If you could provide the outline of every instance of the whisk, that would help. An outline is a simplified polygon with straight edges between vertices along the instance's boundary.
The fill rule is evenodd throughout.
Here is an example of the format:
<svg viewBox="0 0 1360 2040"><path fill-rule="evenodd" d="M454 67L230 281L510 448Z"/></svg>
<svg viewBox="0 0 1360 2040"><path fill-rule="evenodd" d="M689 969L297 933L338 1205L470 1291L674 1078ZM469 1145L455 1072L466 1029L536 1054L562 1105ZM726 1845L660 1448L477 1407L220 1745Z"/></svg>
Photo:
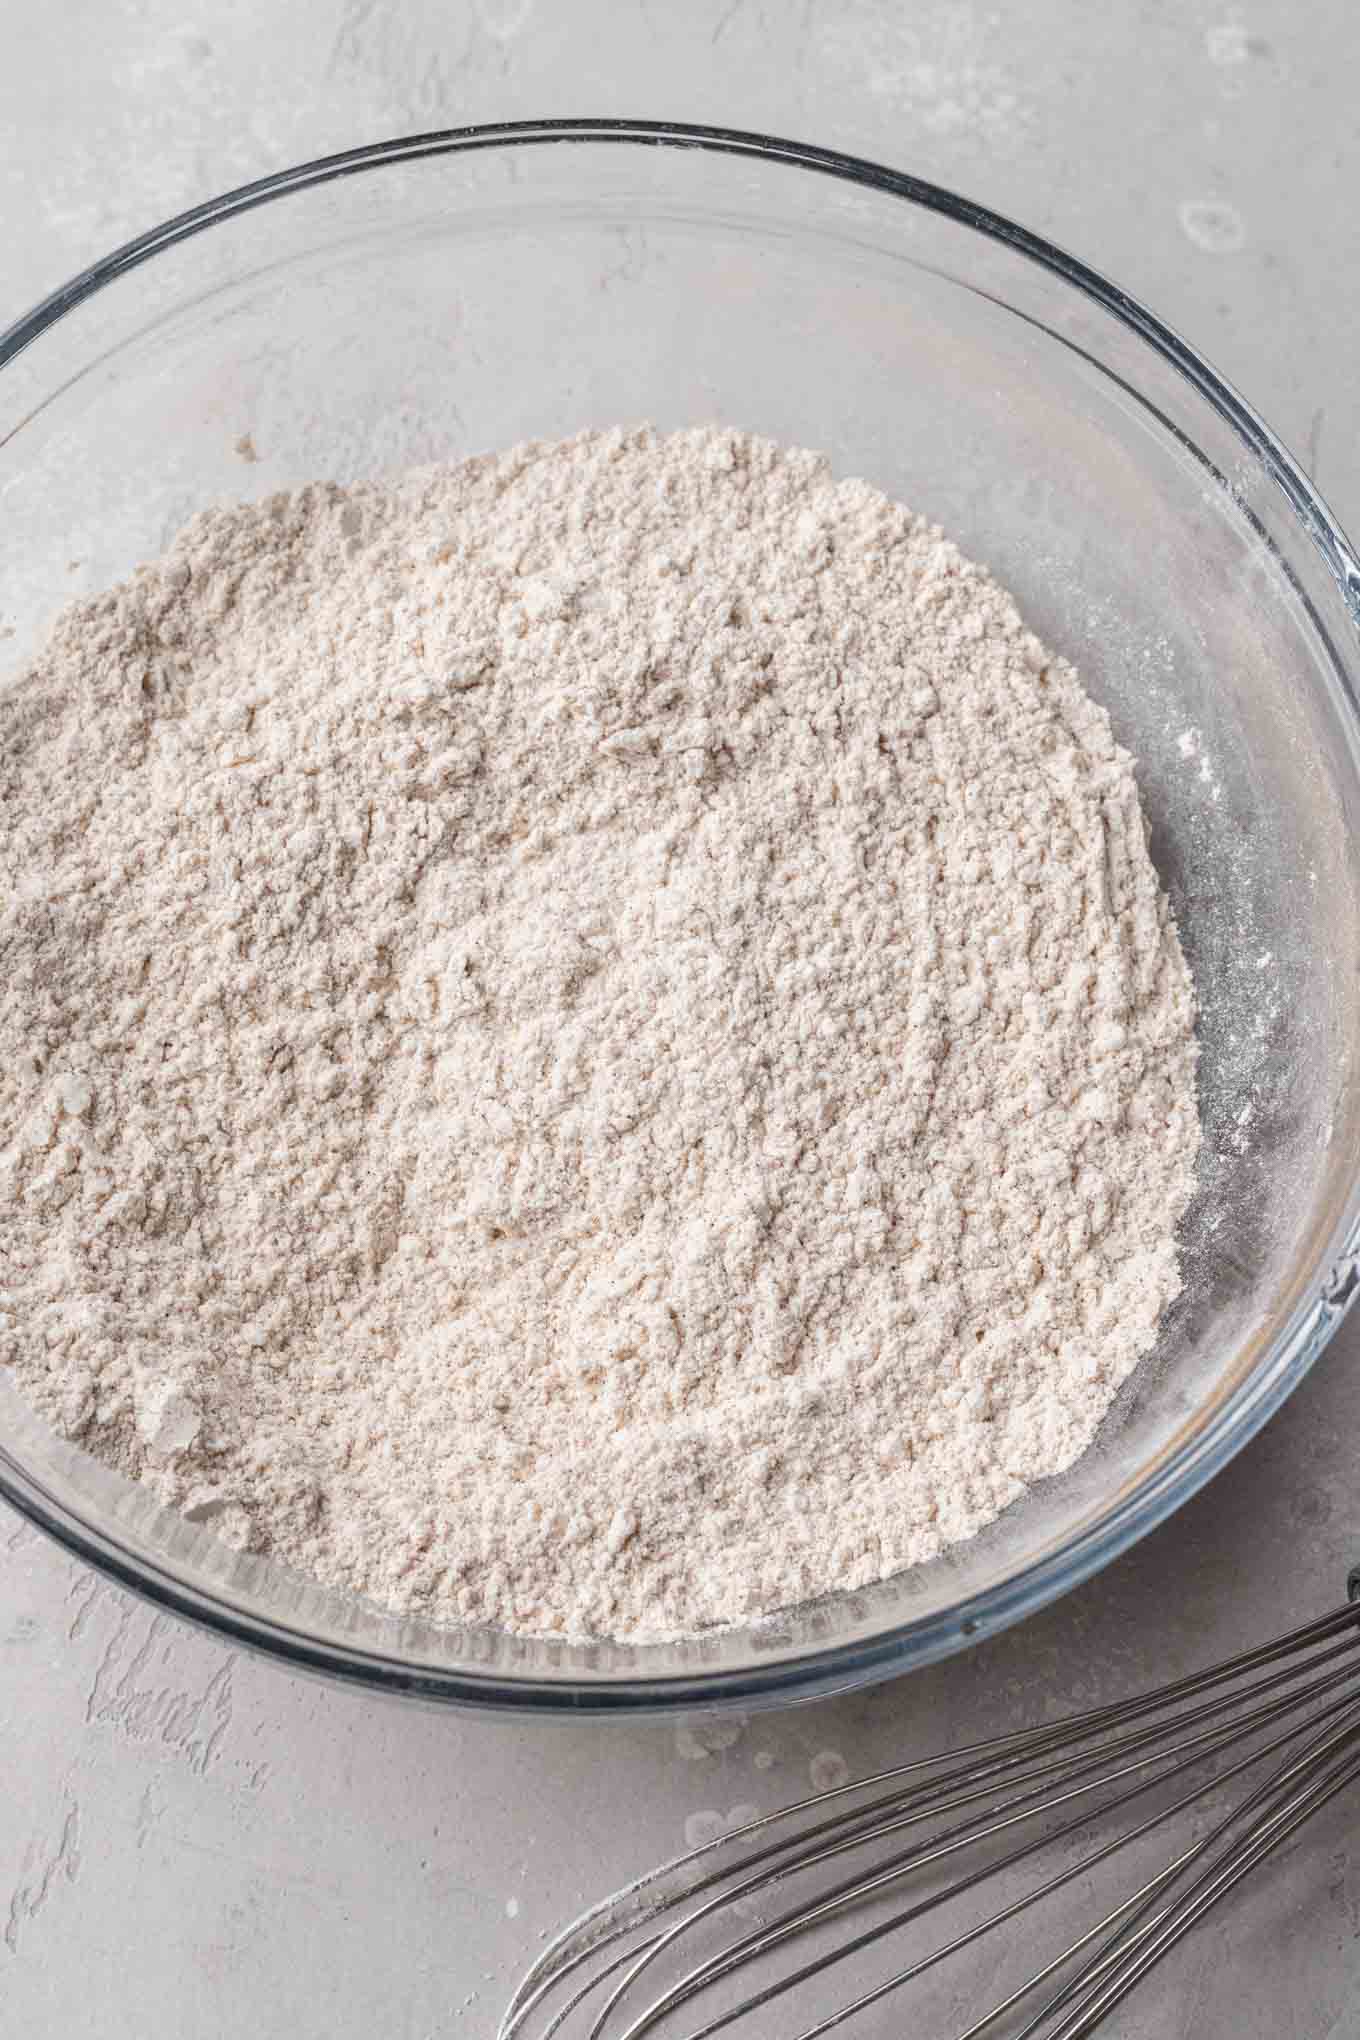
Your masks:
<svg viewBox="0 0 1360 2040"><path fill-rule="evenodd" d="M1337 1793L1360 1777L1360 1566L1348 1579L1349 1602L1309 1624L1215 1666L1133 1698L879 1772L749 1821L638 1880L586 1912L544 1951L521 1983L500 2025L499 2039L704 2040L726 2028L810 2040L850 2024L884 2003L912 2013L909 2031L963 2039L1076 2040L1091 2033L1196 1922ZM1113 1873L1118 1890L1091 1898L1096 1917L1037 1967L1028 1928L1058 1891L1090 1895ZM985 2009L960 2011L960 1983L993 1995ZM1018 1981L998 1981L1023 1939ZM937 1993L922 2024L920 1992Z"/></svg>

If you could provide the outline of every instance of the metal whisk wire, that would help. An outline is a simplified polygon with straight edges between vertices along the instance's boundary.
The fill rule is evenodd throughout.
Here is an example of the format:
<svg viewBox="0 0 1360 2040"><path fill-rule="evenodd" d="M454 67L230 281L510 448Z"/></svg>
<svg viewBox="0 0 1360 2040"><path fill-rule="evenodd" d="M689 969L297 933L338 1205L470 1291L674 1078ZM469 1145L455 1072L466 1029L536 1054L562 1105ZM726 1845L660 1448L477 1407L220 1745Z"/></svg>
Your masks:
<svg viewBox="0 0 1360 2040"><path fill-rule="evenodd" d="M587 1912L544 1951L520 1985L502 2021L499 2040L546 2040L569 2031L585 2040L635 2040L682 2031L674 2018L730 1977L746 1975L852 1910L885 1900L909 1879L945 1868L949 1881L764 1981L683 2032L683 2040L705 2040L1010 1872L1042 1868L1041 1857L1101 1819L1207 1766L1206 1775L995 1909L802 2029L796 2040L819 2040L1033 1908L1283 1751L1283 1760L1225 1814L956 2037L1006 2034L1008 2040L1082 2040L1201 1917L1324 1804L1360 1776L1360 1606L1353 1601L1320 1619L1208 1669L1121 1702L902 1765L819 1793L727 1833L639 1880ZM884 1843L888 1851L745 1929L753 1905L793 1883ZM722 1928L727 1938L666 1983L662 1971L692 1937ZM1056 1986L1035 2011L1023 2012L1047 1983Z"/></svg>

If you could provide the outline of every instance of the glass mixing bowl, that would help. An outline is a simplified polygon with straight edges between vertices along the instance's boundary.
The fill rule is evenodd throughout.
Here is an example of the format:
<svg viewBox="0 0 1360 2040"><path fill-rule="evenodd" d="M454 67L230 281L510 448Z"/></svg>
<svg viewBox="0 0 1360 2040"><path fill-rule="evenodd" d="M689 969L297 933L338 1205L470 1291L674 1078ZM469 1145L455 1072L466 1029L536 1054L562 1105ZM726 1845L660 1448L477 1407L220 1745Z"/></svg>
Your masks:
<svg viewBox="0 0 1360 2040"><path fill-rule="evenodd" d="M1313 1361L1357 1285L1360 1101L1351 1061L1360 1037L1360 787L1355 689L1360 570L1345 539L1293 459L1245 404L1169 330L1102 277L994 214L904 175L811 148L708 128L574 121L459 130L353 151L253 184L152 231L78 277L0 337L1 674L17 667L72 593L104 587L159 550L192 509L324 477L346 480L590 425L724 421L830 453L836 465L927 511L1018 595L1036 631L1072 658L1139 761L1155 856L1171 892L1202 1002L1202 1189L1184 1227L1187 1284L1152 1358L1128 1385L1092 1451L1067 1473L1039 1485L975 1540L886 1583L797 1608L775 1621L662 1646L570 1645L405 1620L224 1547L48 1433L6 1386L0 1416L0 1493L78 1554L160 1603L297 1665L436 1700L575 1709L790 1700L889 1676L1005 1626L1093 1572L1183 1502L1257 1430Z"/></svg>

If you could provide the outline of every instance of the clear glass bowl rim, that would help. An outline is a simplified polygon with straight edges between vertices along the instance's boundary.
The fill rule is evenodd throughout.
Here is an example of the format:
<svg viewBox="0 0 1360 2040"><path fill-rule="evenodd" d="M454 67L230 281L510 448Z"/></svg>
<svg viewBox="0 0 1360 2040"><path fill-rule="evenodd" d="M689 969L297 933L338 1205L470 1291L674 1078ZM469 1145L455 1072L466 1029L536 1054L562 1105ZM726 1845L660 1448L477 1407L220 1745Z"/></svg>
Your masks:
<svg viewBox="0 0 1360 2040"><path fill-rule="evenodd" d="M860 1686L937 1659L1016 1622L1093 1575L1179 1508L1253 1437L1312 1367L1360 1286L1360 1172L1357 1168L1322 1276L1278 1330L1262 1363L1228 1395L1210 1420L1099 1520L1001 1582L949 1607L864 1638L730 1671L680 1673L672 1676L522 1677L416 1663L308 1634L177 1577L173 1570L132 1552L56 1497L0 1444L0 1496L66 1549L154 1604L301 1670L432 1701L503 1709L593 1712L793 1701ZM947 218L1017 252L1097 305L1157 353L1209 403L1283 496L1340 592L1352 625L1360 634L1360 561L1342 529L1290 452L1242 397L1169 326L1097 270L987 207L913 175L844 153L754 132L698 124L621 119L563 118L473 125L395 138L318 158L235 188L146 231L83 270L0 333L0 371L58 321L117 279L180 242L286 195L397 162L498 148L583 144L629 144L751 157L856 184ZM1360 707L1344 658L1331 646L1345 714L1360 734ZM1188 448L1225 487L1228 479L1194 446ZM1269 536L1239 498L1239 508L1274 552ZM1328 635L1300 588L1316 629Z"/></svg>

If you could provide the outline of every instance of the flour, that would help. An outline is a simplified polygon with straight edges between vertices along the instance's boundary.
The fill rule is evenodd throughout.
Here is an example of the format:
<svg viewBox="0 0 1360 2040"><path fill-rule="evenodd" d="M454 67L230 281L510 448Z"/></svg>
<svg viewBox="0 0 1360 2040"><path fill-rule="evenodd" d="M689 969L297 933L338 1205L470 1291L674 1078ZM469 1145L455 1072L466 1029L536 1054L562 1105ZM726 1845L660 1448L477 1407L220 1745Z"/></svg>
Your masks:
<svg viewBox="0 0 1360 2040"><path fill-rule="evenodd" d="M718 430L588 434L349 491L325 485L194 518L161 561L63 615L45 652L0 703L0 1360L52 1424L198 1523L387 1605L531 1632L659 1637L749 1618L926 1560L1082 1452L1179 1285L1173 1227L1189 1196L1197 1140L1192 989L1146 847L1131 762L1069 668L1029 635L1009 598L925 522L810 455Z"/></svg>

